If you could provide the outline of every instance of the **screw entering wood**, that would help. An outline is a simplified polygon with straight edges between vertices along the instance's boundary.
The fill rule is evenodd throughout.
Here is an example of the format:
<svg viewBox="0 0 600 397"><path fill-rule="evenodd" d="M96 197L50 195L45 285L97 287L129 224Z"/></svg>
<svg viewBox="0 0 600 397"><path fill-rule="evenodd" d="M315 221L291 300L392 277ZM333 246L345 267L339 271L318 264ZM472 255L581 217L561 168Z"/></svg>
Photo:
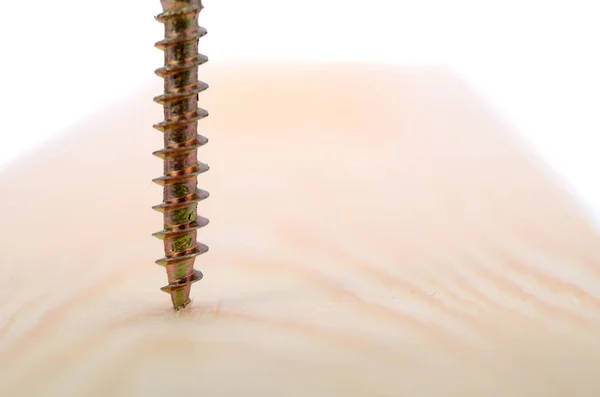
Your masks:
<svg viewBox="0 0 600 397"><path fill-rule="evenodd" d="M165 38L156 43L156 47L164 51L164 67L156 70L156 74L164 79L164 93L153 99L164 106L164 120L153 127L164 133L164 148L153 153L164 161L164 175L152 180L163 187L163 202L152 208L163 213L164 229L152 235L163 240L165 256L155 262L166 268L169 283L160 289L170 294L174 309L179 310L191 303L190 296L191 284L202 278L202 273L194 269L195 257L208 251L208 247L197 241L197 230L208 224L209 220L197 215L197 203L207 198L209 193L197 188L197 176L209 169L208 165L199 162L197 158L197 148L207 143L208 139L198 134L197 122L208 115L208 111L198 107L198 94L208 88L207 84L198 80L198 66L208 61L207 57L198 52L198 39L206 34L206 30L198 25L198 16L203 7L200 0L160 0L164 11L156 16L157 20L165 25Z"/></svg>

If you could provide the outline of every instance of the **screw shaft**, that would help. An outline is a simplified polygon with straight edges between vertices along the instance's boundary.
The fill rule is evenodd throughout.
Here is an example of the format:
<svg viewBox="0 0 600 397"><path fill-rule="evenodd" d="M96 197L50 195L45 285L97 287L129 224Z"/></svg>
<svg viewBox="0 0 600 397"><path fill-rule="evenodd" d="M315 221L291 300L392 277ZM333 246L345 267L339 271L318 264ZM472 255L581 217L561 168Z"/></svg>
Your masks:
<svg viewBox="0 0 600 397"><path fill-rule="evenodd" d="M163 202L152 208L163 213L164 229L152 235L163 240L165 256L155 262L166 267L169 284L160 289L170 294L173 306L177 311L190 303L191 284L202 278L202 273L194 269L195 257L208 251L208 247L197 241L197 230L209 223L207 219L197 215L197 203L209 196L208 192L197 188L197 176L209 169L208 165L198 162L197 149L209 140L198 134L197 122L208 115L208 111L198 107L198 94L208 88L207 84L198 80L198 66L208 61L207 57L198 52L198 39L206 34L206 30L198 25L198 16L203 7L200 0L161 0L163 12L156 16L157 20L165 25L165 38L156 43L156 47L164 51L164 67L156 70L156 74L164 79L164 93L153 99L164 106L164 121L154 125L156 129L164 133L164 148L153 153L164 161L164 175L152 180L163 187Z"/></svg>

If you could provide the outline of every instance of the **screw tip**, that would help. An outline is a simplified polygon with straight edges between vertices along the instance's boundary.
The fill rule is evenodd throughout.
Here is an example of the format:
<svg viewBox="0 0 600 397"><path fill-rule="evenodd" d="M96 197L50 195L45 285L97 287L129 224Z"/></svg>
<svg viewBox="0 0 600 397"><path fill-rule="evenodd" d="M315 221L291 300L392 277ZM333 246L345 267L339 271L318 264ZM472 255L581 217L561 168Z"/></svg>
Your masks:
<svg viewBox="0 0 600 397"><path fill-rule="evenodd" d="M187 285L182 288L170 292L173 306L174 310L178 311L185 308L192 302L190 298L191 285Z"/></svg>

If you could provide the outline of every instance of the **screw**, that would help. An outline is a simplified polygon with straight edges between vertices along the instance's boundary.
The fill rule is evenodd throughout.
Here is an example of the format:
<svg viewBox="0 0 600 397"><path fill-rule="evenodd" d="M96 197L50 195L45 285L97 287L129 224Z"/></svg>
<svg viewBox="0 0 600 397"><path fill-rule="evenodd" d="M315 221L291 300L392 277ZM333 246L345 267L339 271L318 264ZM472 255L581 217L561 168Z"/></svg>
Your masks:
<svg viewBox="0 0 600 397"><path fill-rule="evenodd" d="M155 262L166 267L169 284L160 289L169 293L175 310L183 309L191 302L190 297L191 284L202 278L202 273L194 269L195 257L208 251L208 247L197 241L197 230L208 224L209 220L197 215L197 203L207 198L209 193L197 188L197 176L209 169L208 165L198 162L196 149L207 143L208 139L198 134L197 121L209 115L207 111L198 107L198 94L208 88L207 84L198 80L198 66L208 61L207 57L198 53L198 39L206 34L206 30L198 25L198 16L203 7L200 0L161 0L163 12L156 16L157 20L165 25L165 38L156 43L156 47L164 51L165 66L156 70L156 74L164 79L164 94L154 98L155 102L163 105L165 120L153 126L164 133L164 149L152 153L164 161L164 175L152 180L163 187L163 202L152 208L163 213L164 229L152 235L163 240L165 256Z"/></svg>

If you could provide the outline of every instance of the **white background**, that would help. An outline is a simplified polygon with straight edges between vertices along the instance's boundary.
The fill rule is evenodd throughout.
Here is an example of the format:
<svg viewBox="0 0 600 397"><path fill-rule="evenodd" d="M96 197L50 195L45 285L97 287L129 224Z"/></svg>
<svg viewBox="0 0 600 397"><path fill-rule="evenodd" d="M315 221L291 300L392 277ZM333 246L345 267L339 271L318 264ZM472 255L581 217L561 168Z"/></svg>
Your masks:
<svg viewBox="0 0 600 397"><path fill-rule="evenodd" d="M600 163L598 141L600 105L600 6L597 1L487 0L205 0L200 22L210 33L202 41L202 51L212 59L372 61L447 65L470 80L511 126L530 140L555 169L569 181L579 195L600 219L600 182L596 176ZM2 74L0 167L70 125L156 78L152 72L162 63L162 53L154 48L154 42L161 38L164 28L152 17L161 11L160 0L108 0L98 1L64 0L2 0L3 18L0 28L4 47L0 64Z"/></svg>

